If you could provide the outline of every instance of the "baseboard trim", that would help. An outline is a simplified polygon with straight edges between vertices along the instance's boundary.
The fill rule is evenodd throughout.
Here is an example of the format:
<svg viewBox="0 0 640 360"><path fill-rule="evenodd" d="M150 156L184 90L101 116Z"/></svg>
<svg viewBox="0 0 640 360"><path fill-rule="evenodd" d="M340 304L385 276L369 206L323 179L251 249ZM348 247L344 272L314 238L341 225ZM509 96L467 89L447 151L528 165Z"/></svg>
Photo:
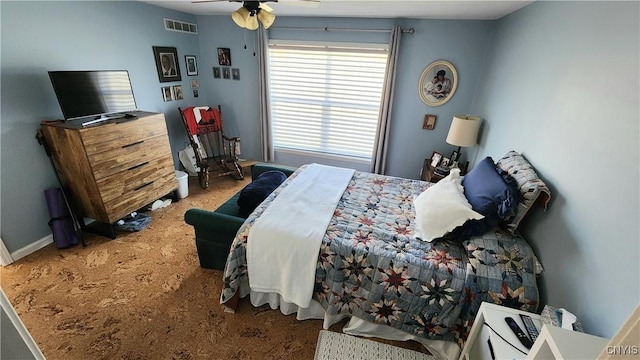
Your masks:
<svg viewBox="0 0 640 360"><path fill-rule="evenodd" d="M17 250L11 253L11 256L15 262L16 261L39 250L52 243L53 243L53 236L54 235L50 234L46 236Z"/></svg>
<svg viewBox="0 0 640 360"><path fill-rule="evenodd" d="M2 266L6 266L14 262L14 261L11 255L1 238L0 239L0 265Z"/></svg>

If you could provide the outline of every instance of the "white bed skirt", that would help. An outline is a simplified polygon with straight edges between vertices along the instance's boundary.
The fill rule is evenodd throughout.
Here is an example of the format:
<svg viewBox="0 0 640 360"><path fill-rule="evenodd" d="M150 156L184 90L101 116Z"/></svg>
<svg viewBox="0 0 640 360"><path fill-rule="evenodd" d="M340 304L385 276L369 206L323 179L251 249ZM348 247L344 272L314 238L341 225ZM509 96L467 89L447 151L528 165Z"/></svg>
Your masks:
<svg viewBox="0 0 640 360"><path fill-rule="evenodd" d="M453 342L440 340L431 340L418 337L388 326L375 324L355 317L351 317L347 325L343 328L343 332L347 334L368 337L376 337L391 340L397 340L402 341L413 340L423 344L424 347L438 359L458 359L461 350L457 344ZM323 329L327 329L333 324L343 319L346 315L330 315L326 314L323 307L315 300L311 300L309 308L299 308L297 305L283 301L279 294L254 292L250 290L250 301L253 306L258 307L267 304L274 310L279 309L285 315L290 315L296 313L296 320L323 319Z"/></svg>

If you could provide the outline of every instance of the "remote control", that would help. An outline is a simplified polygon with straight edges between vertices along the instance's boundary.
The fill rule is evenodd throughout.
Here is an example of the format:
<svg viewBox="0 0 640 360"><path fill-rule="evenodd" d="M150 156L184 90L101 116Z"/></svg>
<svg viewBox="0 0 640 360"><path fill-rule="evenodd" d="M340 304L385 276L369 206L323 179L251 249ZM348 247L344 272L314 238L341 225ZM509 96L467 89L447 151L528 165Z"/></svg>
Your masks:
<svg viewBox="0 0 640 360"><path fill-rule="evenodd" d="M513 318L509 317L505 317L505 320L510 328L514 333L517 337L520 342L528 349L530 349L532 345L531 341L518 325Z"/></svg>
<svg viewBox="0 0 640 360"><path fill-rule="evenodd" d="M537 337L538 337L539 333L533 322L531 317L528 315L524 314L520 314L520 316L522 320L526 330L530 337L532 342L535 342Z"/></svg>

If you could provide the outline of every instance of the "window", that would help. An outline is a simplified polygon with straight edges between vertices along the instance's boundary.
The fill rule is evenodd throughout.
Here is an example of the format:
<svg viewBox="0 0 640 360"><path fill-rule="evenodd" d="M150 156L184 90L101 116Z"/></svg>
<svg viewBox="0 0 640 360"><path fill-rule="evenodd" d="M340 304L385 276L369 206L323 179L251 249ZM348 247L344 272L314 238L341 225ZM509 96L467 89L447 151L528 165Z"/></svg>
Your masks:
<svg viewBox="0 0 640 360"><path fill-rule="evenodd" d="M388 52L388 44L321 44L309 42L273 41L269 45L269 68L270 100L274 148L319 153L370 161L372 156L378 120Z"/></svg>

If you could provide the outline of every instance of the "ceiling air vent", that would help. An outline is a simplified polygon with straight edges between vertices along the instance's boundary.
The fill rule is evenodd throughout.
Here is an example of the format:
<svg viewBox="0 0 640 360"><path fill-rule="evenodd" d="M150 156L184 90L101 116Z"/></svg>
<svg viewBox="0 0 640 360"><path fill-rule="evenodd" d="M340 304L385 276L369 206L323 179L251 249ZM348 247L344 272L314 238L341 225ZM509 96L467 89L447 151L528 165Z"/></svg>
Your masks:
<svg viewBox="0 0 640 360"><path fill-rule="evenodd" d="M172 31L189 33L194 34L198 34L197 25L192 23L188 23L183 21L176 20L164 18L164 22L165 30Z"/></svg>

